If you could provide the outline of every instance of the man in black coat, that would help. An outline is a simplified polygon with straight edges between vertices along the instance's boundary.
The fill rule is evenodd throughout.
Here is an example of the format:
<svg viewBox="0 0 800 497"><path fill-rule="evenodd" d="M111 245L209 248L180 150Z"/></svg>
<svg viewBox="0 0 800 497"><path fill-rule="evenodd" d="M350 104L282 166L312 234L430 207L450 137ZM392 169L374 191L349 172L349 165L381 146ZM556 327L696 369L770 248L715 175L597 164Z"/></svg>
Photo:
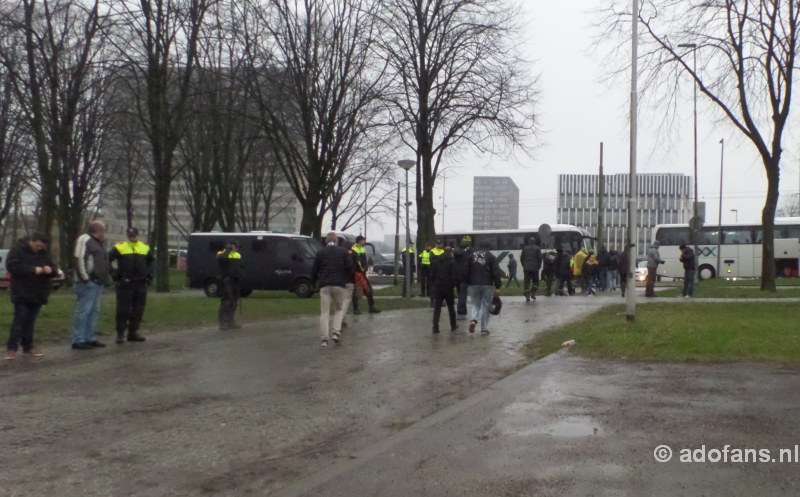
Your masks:
<svg viewBox="0 0 800 497"><path fill-rule="evenodd" d="M536 293L539 283L539 273L542 262L542 253L533 236L529 236L526 241L521 254L521 261L524 273L524 290L526 301L536 300Z"/></svg>
<svg viewBox="0 0 800 497"><path fill-rule="evenodd" d="M472 303L472 311L469 329L470 333L474 333L476 327L480 321L481 335L489 335L488 325L493 294L499 296L502 273L499 267L497 259L489 249L489 244L484 242L481 247L470 254L467 267L466 277L469 287L469 293ZM492 285L496 289L493 293Z"/></svg>
<svg viewBox="0 0 800 497"><path fill-rule="evenodd" d="M457 268L456 263L453 257L453 249L447 246L442 254L431 261L431 277L434 294L433 333L436 334L440 333L439 327L442 305L446 302L448 309L451 331L457 330L454 289L456 284L456 276Z"/></svg>
<svg viewBox="0 0 800 497"><path fill-rule="evenodd" d="M14 308L14 315L9 334L5 359L12 360L16 358L17 352L21 344L24 353L34 357L40 357L45 355L34 347L33 336L35 321L42 306L47 303L51 287L51 278L58 276L58 269L49 256L45 248L47 241L47 237L40 233L33 233L27 237L19 240L16 246L11 249L7 257L6 267L11 276L10 293Z"/></svg>
<svg viewBox="0 0 800 497"><path fill-rule="evenodd" d="M332 231L326 235L326 246L317 252L312 269L312 281L319 284L320 292L320 331L321 347L327 347L330 339L338 345L341 341L341 328L344 315L349 298L349 290L347 286L352 280L355 269L354 259L345 249L339 246L336 233ZM331 303L334 307L333 328L332 335L330 331L330 317Z"/></svg>

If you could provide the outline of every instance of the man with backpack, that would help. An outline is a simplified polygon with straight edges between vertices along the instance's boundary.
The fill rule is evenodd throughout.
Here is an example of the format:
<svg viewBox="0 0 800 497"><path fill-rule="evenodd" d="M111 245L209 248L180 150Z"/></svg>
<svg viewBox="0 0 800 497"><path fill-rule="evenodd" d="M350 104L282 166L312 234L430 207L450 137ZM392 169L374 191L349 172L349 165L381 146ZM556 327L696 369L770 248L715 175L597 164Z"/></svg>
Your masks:
<svg viewBox="0 0 800 497"><path fill-rule="evenodd" d="M539 283L539 273L542 263L542 253L533 236L529 236L526 241L521 254L521 258L524 274L524 291L526 303L537 300L535 296Z"/></svg>
<svg viewBox="0 0 800 497"><path fill-rule="evenodd" d="M556 252L550 251L544 255L541 277L546 284L546 296L552 296L552 286L556 276L556 269L557 256Z"/></svg>

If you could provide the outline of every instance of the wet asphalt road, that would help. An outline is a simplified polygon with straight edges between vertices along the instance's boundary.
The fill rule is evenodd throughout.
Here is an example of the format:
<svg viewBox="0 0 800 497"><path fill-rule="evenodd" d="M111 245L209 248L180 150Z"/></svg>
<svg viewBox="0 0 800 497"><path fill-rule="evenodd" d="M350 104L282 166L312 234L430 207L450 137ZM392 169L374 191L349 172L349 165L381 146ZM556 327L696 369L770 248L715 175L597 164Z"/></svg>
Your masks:
<svg viewBox="0 0 800 497"><path fill-rule="evenodd" d="M764 495L795 495L797 465L746 465L712 468L713 478L705 476L709 466L653 462L654 442L680 444L721 442L779 447L783 438L800 444L796 419L797 369L755 365L651 365L586 361L562 352L507 376L525 364L520 348L538 331L565 323L621 298L541 298L534 306L508 297L501 316L490 323L491 337L472 336L465 332L431 337L428 309L351 317L343 346L319 349L316 318L269 322L226 333L205 329L149 336L148 342L85 352L51 347L43 360L19 360L0 365L0 496L355 495L663 495L717 495L718 485L742 482L741 490L772 484ZM706 486L678 484L683 477Z"/></svg>

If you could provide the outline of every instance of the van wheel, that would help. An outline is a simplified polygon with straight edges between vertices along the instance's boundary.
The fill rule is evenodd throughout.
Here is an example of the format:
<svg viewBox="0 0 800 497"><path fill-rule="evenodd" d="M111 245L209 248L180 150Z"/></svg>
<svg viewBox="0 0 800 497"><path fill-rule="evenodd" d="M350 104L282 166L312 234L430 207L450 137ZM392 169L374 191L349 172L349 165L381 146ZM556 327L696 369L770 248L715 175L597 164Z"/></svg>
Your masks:
<svg viewBox="0 0 800 497"><path fill-rule="evenodd" d="M384 272L382 268L380 268L376 270L376 274L381 276L384 275Z"/></svg>
<svg viewBox="0 0 800 497"><path fill-rule="evenodd" d="M310 281L306 279L301 279L296 282L295 286L294 291L297 296L301 298L309 298L313 295L314 291L313 287Z"/></svg>
<svg viewBox="0 0 800 497"><path fill-rule="evenodd" d="M204 289L205 294L209 297L218 297L220 292L218 280L214 279L210 279L205 282Z"/></svg>
<svg viewBox="0 0 800 497"><path fill-rule="evenodd" d="M240 291L240 296L243 297L248 297L252 294L253 290L249 288L241 288Z"/></svg>
<svg viewBox="0 0 800 497"><path fill-rule="evenodd" d="M699 266L699 271L698 276L699 280L711 279L716 277L716 273L714 267L707 264Z"/></svg>

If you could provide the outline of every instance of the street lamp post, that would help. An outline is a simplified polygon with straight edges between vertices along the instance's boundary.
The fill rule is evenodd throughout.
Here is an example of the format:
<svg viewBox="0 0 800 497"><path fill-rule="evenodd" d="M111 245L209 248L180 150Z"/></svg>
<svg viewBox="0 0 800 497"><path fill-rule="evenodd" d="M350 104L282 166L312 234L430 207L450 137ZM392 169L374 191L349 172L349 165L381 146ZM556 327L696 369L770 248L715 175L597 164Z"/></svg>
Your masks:
<svg viewBox="0 0 800 497"><path fill-rule="evenodd" d="M716 273L717 277L720 277L721 259L722 222L722 213L723 191L723 178L724 138L719 141L721 146L720 155L720 189L719 198L718 221L718 233L717 254Z"/></svg>
<svg viewBox="0 0 800 497"><path fill-rule="evenodd" d="M410 298L411 292L411 257L410 248L411 240L409 218L409 207L408 176L408 171L417 164L412 160L398 160L397 165L405 170L405 192L406 200L405 205L406 227L406 245L405 250L406 256L405 265L404 298Z"/></svg>
<svg viewBox="0 0 800 497"><path fill-rule="evenodd" d="M635 273L637 249L636 243L639 237L635 237L637 218L636 214L637 184L638 114L638 0L632 0L632 34L631 67L630 110L630 151L629 194L627 200L627 231L628 271L626 289L627 293L626 306L626 321L631 322L635 321L636 300Z"/></svg>
<svg viewBox="0 0 800 497"><path fill-rule="evenodd" d="M698 254L697 236L697 232L699 228L698 209L698 141L697 136L698 132L697 125L697 86L696 81L693 81L693 137L694 186L693 209L693 221L694 225L690 227L691 231L695 254ZM682 48L688 48L692 50L693 58L693 80L696 78L697 70L697 56L697 44L693 43L685 43L677 45ZM697 275L699 278L699 271Z"/></svg>
<svg viewBox="0 0 800 497"><path fill-rule="evenodd" d="M735 222L739 223L738 222L738 209L731 209L731 213L732 211L735 215Z"/></svg>

